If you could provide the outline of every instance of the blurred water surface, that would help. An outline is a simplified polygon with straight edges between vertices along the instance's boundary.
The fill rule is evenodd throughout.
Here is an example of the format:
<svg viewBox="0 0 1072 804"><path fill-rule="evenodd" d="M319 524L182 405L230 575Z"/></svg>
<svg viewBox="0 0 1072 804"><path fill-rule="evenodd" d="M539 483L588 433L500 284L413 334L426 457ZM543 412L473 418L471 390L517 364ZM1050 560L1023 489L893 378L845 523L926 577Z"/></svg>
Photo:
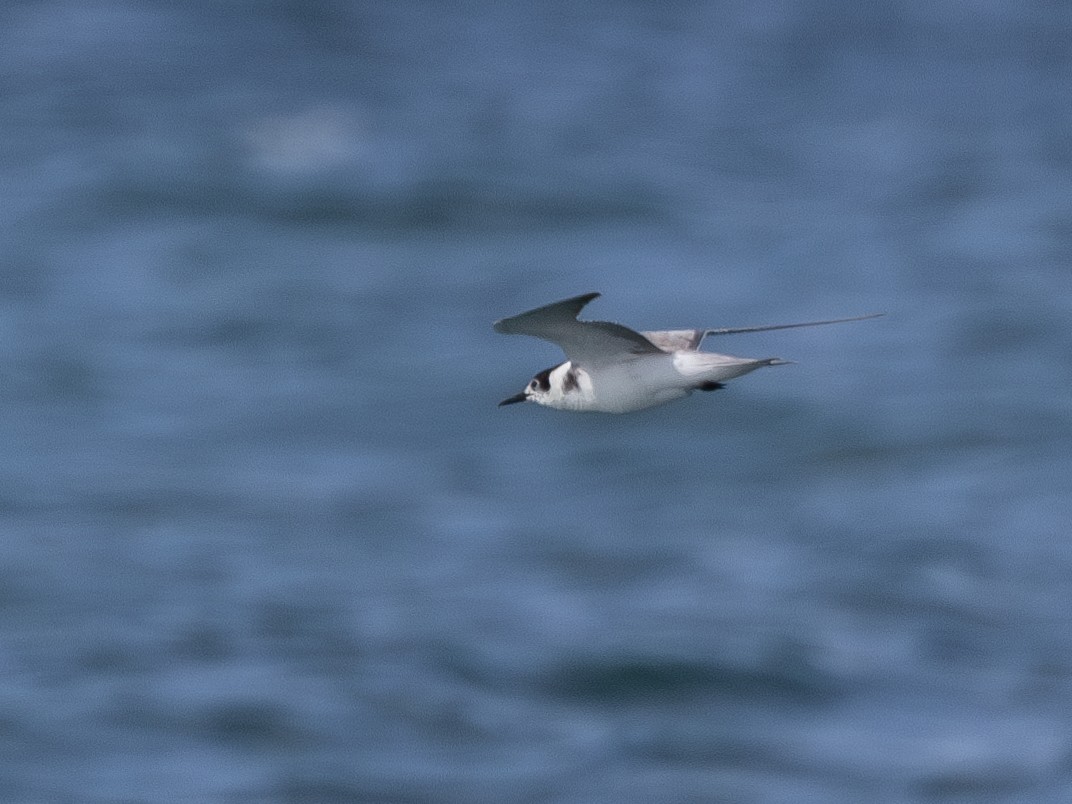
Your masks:
<svg viewBox="0 0 1072 804"><path fill-rule="evenodd" d="M1072 13L1066 3L713 3L129 2L41 0L0 9L0 373L0 799L14 801L1066 802L1072 794L1071 472L1072 110L1067 97ZM551 345L494 335L493 319L591 289L605 292L587 313L644 328L759 324L886 311L881 321L717 340L709 349L797 360L675 405L622 418L494 406L559 357Z"/></svg>

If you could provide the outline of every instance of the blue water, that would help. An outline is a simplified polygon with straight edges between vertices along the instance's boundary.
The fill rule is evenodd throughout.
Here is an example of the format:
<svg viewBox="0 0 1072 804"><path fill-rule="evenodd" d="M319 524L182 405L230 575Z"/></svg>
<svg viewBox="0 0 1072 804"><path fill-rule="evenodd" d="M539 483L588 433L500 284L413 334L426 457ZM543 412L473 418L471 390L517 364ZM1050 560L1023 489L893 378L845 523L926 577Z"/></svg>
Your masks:
<svg viewBox="0 0 1072 804"><path fill-rule="evenodd" d="M705 3L141 2L44 0L0 8L0 800L16 802L1063 802L1072 800L1072 123L1072 13L1063 2ZM552 345L493 334L493 319L593 289L605 293L586 313L643 329L764 324L886 311L880 321L719 339L708 348L797 361L663 408L617 418L494 405L559 357Z"/></svg>

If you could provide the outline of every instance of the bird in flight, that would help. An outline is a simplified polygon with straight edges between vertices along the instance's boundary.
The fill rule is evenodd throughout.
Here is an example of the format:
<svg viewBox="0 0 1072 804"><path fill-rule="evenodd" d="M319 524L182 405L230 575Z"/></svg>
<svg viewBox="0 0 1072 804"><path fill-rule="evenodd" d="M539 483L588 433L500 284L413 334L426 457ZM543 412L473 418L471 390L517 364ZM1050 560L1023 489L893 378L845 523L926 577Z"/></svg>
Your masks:
<svg viewBox="0 0 1072 804"><path fill-rule="evenodd" d="M601 294L593 292L559 301L497 321L493 327L498 333L527 335L558 344L568 360L536 374L523 391L500 402L500 406L529 401L556 409L581 412L627 413L661 405L690 395L694 390L710 391L722 388L724 382L765 366L783 365L792 362L773 357L756 359L698 351L705 336L758 332L859 321L880 317L882 313L822 321L749 327L638 332L616 323L576 319L582 309Z"/></svg>

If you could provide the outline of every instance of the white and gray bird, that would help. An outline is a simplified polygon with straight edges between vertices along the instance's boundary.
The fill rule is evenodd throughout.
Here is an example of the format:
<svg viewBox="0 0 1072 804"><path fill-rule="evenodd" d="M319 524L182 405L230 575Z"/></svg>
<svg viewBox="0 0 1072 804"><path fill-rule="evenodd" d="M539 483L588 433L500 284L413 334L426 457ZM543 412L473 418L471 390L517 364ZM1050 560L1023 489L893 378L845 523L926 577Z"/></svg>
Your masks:
<svg viewBox="0 0 1072 804"><path fill-rule="evenodd" d="M698 351L705 336L756 332L859 321L879 317L882 313L822 321L749 327L638 332L612 322L577 320L578 313L599 293L586 293L503 319L493 324L496 332L507 334L524 334L560 345L568 360L536 374L523 391L500 402L499 406L528 401L553 408L581 412L626 413L660 405L690 395L694 390L709 391L722 388L724 382L762 367L791 363L779 358L752 359Z"/></svg>

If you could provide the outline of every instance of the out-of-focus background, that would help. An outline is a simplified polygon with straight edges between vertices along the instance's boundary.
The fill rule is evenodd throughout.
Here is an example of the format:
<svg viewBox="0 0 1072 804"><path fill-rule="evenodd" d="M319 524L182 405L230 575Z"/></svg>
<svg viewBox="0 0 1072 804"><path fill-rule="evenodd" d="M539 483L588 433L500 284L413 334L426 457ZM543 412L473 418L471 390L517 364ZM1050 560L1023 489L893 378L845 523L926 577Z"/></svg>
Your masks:
<svg viewBox="0 0 1072 804"><path fill-rule="evenodd" d="M1072 6L1061 2L342 2L9 2L0 11L0 793L3 801L632 802L1063 802L1072 800L1072 335ZM886 311L884 320L711 340L708 349L797 360L664 408L619 418L494 405L560 356L550 344L493 334L492 320L592 289L606 294L585 312L642 329L765 324Z"/></svg>

